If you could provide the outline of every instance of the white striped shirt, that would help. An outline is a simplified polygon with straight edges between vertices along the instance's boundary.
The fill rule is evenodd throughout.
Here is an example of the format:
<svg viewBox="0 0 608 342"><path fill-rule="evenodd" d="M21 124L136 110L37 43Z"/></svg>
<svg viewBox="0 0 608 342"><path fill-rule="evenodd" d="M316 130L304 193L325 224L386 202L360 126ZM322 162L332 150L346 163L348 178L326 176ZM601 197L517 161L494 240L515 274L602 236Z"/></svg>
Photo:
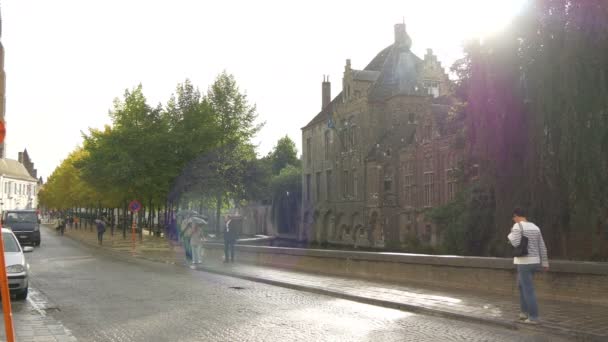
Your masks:
<svg viewBox="0 0 608 342"><path fill-rule="evenodd" d="M525 221L520 222L524 230L524 234L528 239L528 255L523 257L514 257L514 264L541 264L545 267L549 267L549 263L547 255L547 251L540 229L535 224ZM510 242L514 247L519 245L521 241L521 229L519 224L515 223L512 228L508 238Z"/></svg>

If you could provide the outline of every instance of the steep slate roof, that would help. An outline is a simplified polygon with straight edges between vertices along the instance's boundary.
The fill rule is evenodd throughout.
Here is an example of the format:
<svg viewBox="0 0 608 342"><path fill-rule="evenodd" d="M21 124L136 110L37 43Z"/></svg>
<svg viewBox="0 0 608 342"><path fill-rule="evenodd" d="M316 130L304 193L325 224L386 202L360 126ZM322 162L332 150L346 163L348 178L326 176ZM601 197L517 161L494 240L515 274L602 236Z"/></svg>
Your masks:
<svg viewBox="0 0 608 342"><path fill-rule="evenodd" d="M320 112L305 126L301 129L305 129L316 124L320 122L327 122L330 114L333 112L333 108L336 104L341 102L342 100L342 92L340 92L324 109Z"/></svg>
<svg viewBox="0 0 608 342"><path fill-rule="evenodd" d="M383 65L378 79L371 88L369 92L369 98L373 101L380 101L397 94L419 94L420 88L418 85L418 70L422 60L411 52L408 45L398 44L393 44L391 48L388 52Z"/></svg>
<svg viewBox="0 0 608 342"><path fill-rule="evenodd" d="M393 45L391 44L386 48L376 55L372 61L368 64L364 70L360 70L355 72L362 73L363 77L369 78L374 77L375 82L380 74L381 67L384 63L389 51ZM321 111L305 126L301 129L305 129L318 123L322 121L327 121L329 116L333 111L333 107L338 103L342 102L342 92L341 92Z"/></svg>
<svg viewBox="0 0 608 342"><path fill-rule="evenodd" d="M374 82L370 88L368 95L369 101L381 101L389 97L400 94L416 95L423 94L423 89L418 83L418 72L423 60L411 52L411 40L403 25L401 36L397 38L395 43L390 45L377 54L367 66L364 70L353 70L355 79L366 81ZM323 120L327 120L329 114L333 112L333 107L337 104L336 99L341 101L342 93L340 93L302 129L307 128Z"/></svg>
<svg viewBox="0 0 608 342"><path fill-rule="evenodd" d="M393 44L391 44L376 55L372 61L368 64L364 70L366 70L381 71L382 67L384 64L387 56L389 52L393 46Z"/></svg>
<svg viewBox="0 0 608 342"><path fill-rule="evenodd" d="M378 78L381 72L377 71L365 70L353 70L353 77L355 80L364 81L375 82Z"/></svg>
<svg viewBox="0 0 608 342"><path fill-rule="evenodd" d="M37 182L37 179L33 178L29 173L23 164L20 163L16 160L8 159L0 159L0 175L11 178L29 181Z"/></svg>

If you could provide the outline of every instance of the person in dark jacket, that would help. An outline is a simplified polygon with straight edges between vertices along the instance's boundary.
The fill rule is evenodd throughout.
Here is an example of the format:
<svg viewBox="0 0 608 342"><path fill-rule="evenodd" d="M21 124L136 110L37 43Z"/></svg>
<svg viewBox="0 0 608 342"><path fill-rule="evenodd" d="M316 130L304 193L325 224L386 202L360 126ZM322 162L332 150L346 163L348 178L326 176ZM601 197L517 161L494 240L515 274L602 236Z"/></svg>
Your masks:
<svg viewBox="0 0 608 342"><path fill-rule="evenodd" d="M231 224L232 221L229 216L226 216L226 222L223 233L224 237L224 245L225 257L224 262L234 262L234 245L236 241L237 235L236 229Z"/></svg>
<svg viewBox="0 0 608 342"><path fill-rule="evenodd" d="M96 220L96 224L98 237L98 241L99 245L102 245L103 239L103 234L105 233L106 227L105 219L103 217L100 219Z"/></svg>

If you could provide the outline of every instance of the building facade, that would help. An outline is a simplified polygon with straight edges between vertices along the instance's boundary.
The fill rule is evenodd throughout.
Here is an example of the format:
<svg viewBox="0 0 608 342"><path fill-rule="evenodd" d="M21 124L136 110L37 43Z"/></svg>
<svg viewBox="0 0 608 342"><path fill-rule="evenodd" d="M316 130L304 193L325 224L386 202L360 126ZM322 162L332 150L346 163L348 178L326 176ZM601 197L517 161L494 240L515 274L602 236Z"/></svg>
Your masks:
<svg viewBox="0 0 608 342"><path fill-rule="evenodd" d="M0 210L3 211L15 209L36 209L38 205L37 200L37 196L39 189L38 180L30 175L24 165L15 160L9 159L0 159Z"/></svg>
<svg viewBox="0 0 608 342"><path fill-rule="evenodd" d="M311 242L371 247L405 247L413 243L437 245L441 238L434 225L426 220L424 213L427 209L446 203L454 197L458 186L454 172L462 152L452 146L455 136L444 127L450 106L445 104L450 88L450 80L430 48L422 60L410 51L412 42L403 24L396 24L394 43L383 50L362 70L353 69L350 60L346 60L342 82L342 92L332 99L329 80L324 78L322 85L322 110L302 129L303 163L302 223L298 238Z"/></svg>

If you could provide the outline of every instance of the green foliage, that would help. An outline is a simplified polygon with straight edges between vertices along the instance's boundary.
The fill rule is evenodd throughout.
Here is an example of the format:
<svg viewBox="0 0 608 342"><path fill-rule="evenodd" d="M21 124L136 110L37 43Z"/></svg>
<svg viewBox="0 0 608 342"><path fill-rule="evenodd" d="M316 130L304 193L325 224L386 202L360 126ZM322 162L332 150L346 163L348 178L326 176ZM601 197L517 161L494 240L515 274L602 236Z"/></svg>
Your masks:
<svg viewBox="0 0 608 342"><path fill-rule="evenodd" d="M139 199L145 205L161 205L166 203L168 197L176 201L182 199L199 203L220 203L219 208L230 200L235 203L255 197L258 192L268 188L270 168L256 161L254 148L250 141L263 125L256 123L257 117L256 108L247 102L247 97L238 90L234 77L224 72L218 76L205 97L188 80L178 85L175 92L165 106L151 107L147 102L141 85L125 91L122 98L115 99L110 115L113 124L101 130L91 129L84 135L83 147L78 149L56 169L41 193L41 200L48 208L69 208L75 206L92 206L121 207L130 199Z"/></svg>
<svg viewBox="0 0 608 342"><path fill-rule="evenodd" d="M479 163L485 189L490 189L495 196L495 253L501 254L501 243L508 230L510 211L516 203L530 208L531 217L543 230L552 255L572 257L586 257L599 252L598 223L606 219L608 208L608 71L605 64L608 59L608 1L586 1L554 0L550 1L531 1L509 28L483 42L470 42L465 49L466 56L451 68L459 77L455 93L465 105L466 134L469 163ZM576 240L589 242L592 249L568 248L569 242Z"/></svg>
<svg viewBox="0 0 608 342"><path fill-rule="evenodd" d="M256 124L258 115L257 114L255 105L249 105L246 94L240 92L235 79L232 75L222 72L211 86L208 91L205 101L210 107L215 120L217 121L219 133L219 145L228 145L239 146L244 144L248 144L255 134L263 127L263 123Z"/></svg>
<svg viewBox="0 0 608 342"><path fill-rule="evenodd" d="M492 193L478 184L475 184L470 187L458 193L457 197L451 202L443 206L437 207L430 210L426 215L443 231L443 249L445 253L460 255L484 255L493 247L490 245L493 234L494 205Z"/></svg>
<svg viewBox="0 0 608 342"><path fill-rule="evenodd" d="M271 161L272 165L272 173L275 175L279 174L282 169L289 165L300 167L301 165L300 161L297 156L297 151L296 146L294 141L287 136L279 139L273 151L268 156Z"/></svg>

